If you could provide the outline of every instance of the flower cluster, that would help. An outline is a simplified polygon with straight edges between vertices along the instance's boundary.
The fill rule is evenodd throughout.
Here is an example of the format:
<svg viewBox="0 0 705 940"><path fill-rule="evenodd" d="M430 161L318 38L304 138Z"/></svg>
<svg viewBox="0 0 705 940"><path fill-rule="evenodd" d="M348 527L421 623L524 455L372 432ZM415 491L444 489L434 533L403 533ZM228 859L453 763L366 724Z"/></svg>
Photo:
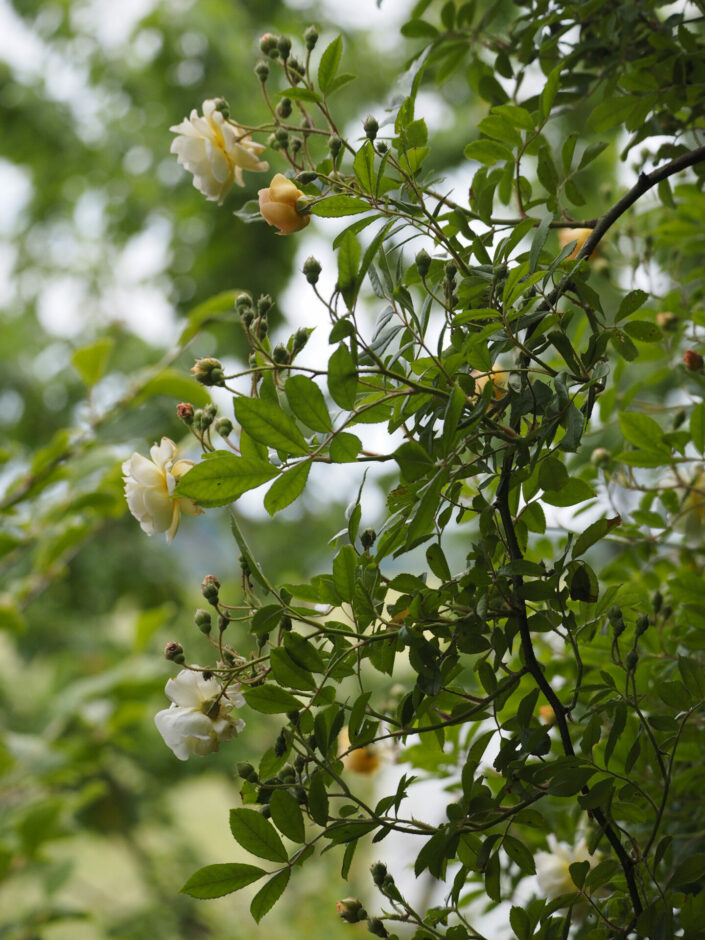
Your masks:
<svg viewBox="0 0 705 940"><path fill-rule="evenodd" d="M212 675L202 672L198 666L180 671L177 676L168 680L165 687L166 694L171 700L171 706L157 713L154 720L157 728L167 745L178 759L185 761L193 754L203 756L218 750L220 742L230 740L243 730L245 723L242 719L231 717L232 708L244 706L245 702L237 686L223 691L219 683Z"/></svg>
<svg viewBox="0 0 705 940"><path fill-rule="evenodd" d="M179 526L181 510L191 516L199 515L202 511L192 499L172 497L173 491L179 479L193 467L193 461L177 458L176 444L168 438L163 437L160 444L155 444L150 451L151 460L136 452L122 464L122 469L128 506L133 516L138 520L143 531L150 536L162 532L166 533L167 542L171 541Z"/></svg>

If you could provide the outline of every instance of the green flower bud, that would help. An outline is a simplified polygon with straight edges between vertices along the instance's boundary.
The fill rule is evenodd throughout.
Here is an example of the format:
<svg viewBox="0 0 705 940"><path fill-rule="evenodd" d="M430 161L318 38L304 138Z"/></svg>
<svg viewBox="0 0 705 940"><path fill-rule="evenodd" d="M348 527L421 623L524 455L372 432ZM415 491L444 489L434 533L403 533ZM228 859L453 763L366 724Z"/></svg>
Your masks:
<svg viewBox="0 0 705 940"><path fill-rule="evenodd" d="M277 46L279 52L283 60L285 60L289 57L291 49L292 44L291 39L285 36L281 36L278 41Z"/></svg>
<svg viewBox="0 0 705 940"><path fill-rule="evenodd" d="M251 309L253 305L252 299L250 295L246 293L242 293L235 299L235 308L242 316L242 312L246 309Z"/></svg>
<svg viewBox="0 0 705 940"><path fill-rule="evenodd" d="M190 371L200 384L207 386L224 385L224 375L221 362L217 359L210 357L205 357L196 361Z"/></svg>
<svg viewBox="0 0 705 940"><path fill-rule="evenodd" d="M685 422L687 416L685 409L680 408L676 411L673 417L672 426L675 431Z"/></svg>
<svg viewBox="0 0 705 940"><path fill-rule="evenodd" d="M614 605L609 608L607 612L608 619L612 624L623 621L623 615L621 610L618 606Z"/></svg>
<svg viewBox="0 0 705 940"><path fill-rule="evenodd" d="M201 584L201 591L203 596L212 606L216 606L218 602L219 592L221 585L219 580L214 575L206 575Z"/></svg>
<svg viewBox="0 0 705 940"><path fill-rule="evenodd" d="M377 135L379 128L378 122L372 115L368 116L363 125L366 136L370 141L374 141Z"/></svg>
<svg viewBox="0 0 705 940"><path fill-rule="evenodd" d="M270 636L270 632L263 632L256 635L257 644L260 649L265 646L268 641Z"/></svg>
<svg viewBox="0 0 705 940"><path fill-rule="evenodd" d="M593 450L590 459L591 464L596 467L606 467L611 461L611 455L610 451L602 447L598 447Z"/></svg>
<svg viewBox="0 0 705 940"><path fill-rule="evenodd" d="M296 84L305 77L305 67L296 57L290 57L289 64L290 77L293 83Z"/></svg>
<svg viewBox="0 0 705 940"><path fill-rule="evenodd" d="M385 864L381 862L377 862L372 865L370 869L373 881L377 887L381 887L387 874L387 868Z"/></svg>
<svg viewBox="0 0 705 940"><path fill-rule="evenodd" d="M302 270L305 275L307 280L311 285L315 285L318 281L322 269L318 260L314 256L309 256L304 263Z"/></svg>
<svg viewBox="0 0 705 940"><path fill-rule="evenodd" d="M172 641L167 644L164 650L164 655L167 660L182 664L185 662L185 657L183 648L180 643Z"/></svg>
<svg viewBox="0 0 705 940"><path fill-rule="evenodd" d="M294 761L294 768L296 772L300 774L304 767L306 763L305 758L301 755L297 755Z"/></svg>
<svg viewBox="0 0 705 940"><path fill-rule="evenodd" d="M459 305L460 301L458 295L453 292L449 297L449 305L451 309L455 308Z"/></svg>
<svg viewBox="0 0 705 940"><path fill-rule="evenodd" d="M350 897L336 902L336 908L339 915L346 923L357 923L367 918L367 913L364 909L359 899Z"/></svg>
<svg viewBox="0 0 705 940"><path fill-rule="evenodd" d="M314 182L318 177L317 172L313 171L303 171L294 178L294 182L300 185L305 185Z"/></svg>
<svg viewBox="0 0 705 940"><path fill-rule="evenodd" d="M672 609L671 605L666 605L663 607L662 614L664 619L667 620L669 619L672 613Z"/></svg>
<svg viewBox="0 0 705 940"><path fill-rule="evenodd" d="M270 73L269 65L265 61L261 60L257 62L254 68L254 72L259 80L262 84L266 83Z"/></svg>
<svg viewBox="0 0 705 940"><path fill-rule="evenodd" d="M212 624L212 619L211 614L209 611L202 609L196 609L194 616L194 621L199 630L205 635L207 635L211 632Z"/></svg>
<svg viewBox="0 0 705 940"><path fill-rule="evenodd" d="M448 262L445 266L444 272L447 279L449 280L453 280L457 272L457 265L453 262Z"/></svg>
<svg viewBox="0 0 705 940"><path fill-rule="evenodd" d="M283 150L288 146L289 139L289 135L287 130L280 128L275 133L275 137Z"/></svg>
<svg viewBox="0 0 705 940"><path fill-rule="evenodd" d="M650 624L649 617L645 615L641 615L637 618L636 625L636 635L641 636L648 628Z"/></svg>
<svg viewBox="0 0 705 940"><path fill-rule="evenodd" d="M236 772L241 778L250 782L255 783L259 781L258 775L252 764L248 762L238 762L236 765Z"/></svg>
<svg viewBox="0 0 705 940"><path fill-rule="evenodd" d="M255 322L255 331L256 335L259 340L263 340L267 336L268 332L268 320L266 316L259 316Z"/></svg>
<svg viewBox="0 0 705 940"><path fill-rule="evenodd" d="M279 103L276 109L276 113L280 118L285 119L291 115L292 111L292 103L290 98L284 96Z"/></svg>
<svg viewBox="0 0 705 940"><path fill-rule="evenodd" d="M279 626L282 631L289 632L292 630L292 622L291 617L285 614L281 617Z"/></svg>
<svg viewBox="0 0 705 940"><path fill-rule="evenodd" d="M328 140L328 147L329 151L334 159L339 154L343 146L341 138L336 135L331 135Z"/></svg>
<svg viewBox="0 0 705 940"><path fill-rule="evenodd" d="M215 108L218 112L222 113L224 118L227 119L230 117L230 107L228 102L224 97L219 97L215 99Z"/></svg>
<svg viewBox="0 0 705 940"><path fill-rule="evenodd" d="M388 146L385 142L381 141L377 143L376 149L378 154L382 156L388 152Z"/></svg>
<svg viewBox="0 0 705 940"><path fill-rule="evenodd" d="M257 301L257 312L259 316L263 316L267 314L274 304L273 300L269 294L262 294Z"/></svg>
<svg viewBox="0 0 705 940"><path fill-rule="evenodd" d="M383 938L389 937L389 934L381 920L378 918L370 918L367 922L368 929L371 934Z"/></svg>
<svg viewBox="0 0 705 940"><path fill-rule="evenodd" d="M635 670L639 659L639 655L636 650L631 650L628 654L626 658L626 665L628 670L631 671Z"/></svg>
<svg viewBox="0 0 705 940"><path fill-rule="evenodd" d="M289 353L286 347L281 342L274 347L272 354L272 358L275 363L279 365L287 365L289 362Z"/></svg>
<svg viewBox="0 0 705 940"><path fill-rule="evenodd" d="M292 345L292 350L295 355L304 348L308 341L309 337L309 331L305 328L299 328L294 335Z"/></svg>
<svg viewBox="0 0 705 940"><path fill-rule="evenodd" d="M215 429L221 437L226 438L233 432L233 424L231 420L226 417L221 417L216 423Z"/></svg>
<svg viewBox="0 0 705 940"><path fill-rule="evenodd" d="M260 39L259 46L263 54L270 54L272 50L277 47L279 37L270 33L265 33Z"/></svg>
<svg viewBox="0 0 705 940"><path fill-rule="evenodd" d="M280 757L284 755L287 750L287 741L285 736L282 732L277 738L274 744L273 749L275 757Z"/></svg>
<svg viewBox="0 0 705 940"><path fill-rule="evenodd" d="M298 727L299 721L300 716L298 711L291 711L286 714L286 716L289 721L294 727Z"/></svg>
<svg viewBox="0 0 705 940"><path fill-rule="evenodd" d="M224 632L224 630L229 626L230 620L226 615L220 614L218 618L218 628L220 633Z"/></svg>
<svg viewBox="0 0 705 940"><path fill-rule="evenodd" d="M663 599L662 594L657 590L652 597L652 604L655 615L660 612L663 605Z"/></svg>
<svg viewBox="0 0 705 940"><path fill-rule="evenodd" d="M364 550L368 551L372 546L376 540L376 531L372 528L366 528L360 535L361 544Z"/></svg>
<svg viewBox="0 0 705 940"><path fill-rule="evenodd" d="M303 144L301 139L297 137L293 137L295 138L290 138L290 149L294 154L298 152L301 148Z"/></svg>
<svg viewBox="0 0 705 940"><path fill-rule="evenodd" d="M417 254L415 258L416 267L419 275L422 279L426 277L430 269L431 261L430 255L422 248Z"/></svg>
<svg viewBox="0 0 705 940"><path fill-rule="evenodd" d="M308 51L312 51L316 46L319 36L318 31L314 25L310 25L305 31L303 36L305 45Z"/></svg>

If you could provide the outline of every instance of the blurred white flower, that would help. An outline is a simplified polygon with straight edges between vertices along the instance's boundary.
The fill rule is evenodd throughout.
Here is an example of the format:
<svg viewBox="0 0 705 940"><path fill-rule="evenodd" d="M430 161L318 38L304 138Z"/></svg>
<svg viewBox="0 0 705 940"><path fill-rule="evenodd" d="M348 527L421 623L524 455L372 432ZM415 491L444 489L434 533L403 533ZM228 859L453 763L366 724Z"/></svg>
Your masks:
<svg viewBox="0 0 705 940"><path fill-rule="evenodd" d="M592 865L596 860L589 852L585 838L572 847L562 842L558 842L553 834L547 837L550 852L539 851L534 856L539 887L547 898L552 899L578 890L570 874L569 866L577 862L589 861Z"/></svg>
<svg viewBox="0 0 705 940"><path fill-rule="evenodd" d="M171 144L171 152L177 155L178 162L194 176L194 186L210 200L221 203L234 182L240 186L244 185L242 171L265 171L269 169L269 163L259 160L259 155L266 147L251 140L250 136L238 125L228 120L219 108L217 99L208 99L202 104L203 116L199 115L195 108L180 124L172 126L170 130L179 135Z"/></svg>
<svg viewBox="0 0 705 940"><path fill-rule="evenodd" d="M151 460L136 452L122 464L126 498L130 511L139 522L142 529L147 535L165 532L167 541L171 541L178 527L182 510L189 515L199 515L202 511L192 499L171 497L178 480L195 465L189 460L176 460L176 444L164 436L159 445L155 444L150 451Z"/></svg>
<svg viewBox="0 0 705 940"><path fill-rule="evenodd" d="M173 704L155 715L155 723L166 744L179 760L187 760L191 754L203 756L218 750L220 741L229 741L245 728L245 722L238 718L232 718L230 713L234 707L242 707L246 702L237 687L231 687L221 695L221 684L212 676L206 678L196 665L193 670L183 670L166 682L165 691Z"/></svg>

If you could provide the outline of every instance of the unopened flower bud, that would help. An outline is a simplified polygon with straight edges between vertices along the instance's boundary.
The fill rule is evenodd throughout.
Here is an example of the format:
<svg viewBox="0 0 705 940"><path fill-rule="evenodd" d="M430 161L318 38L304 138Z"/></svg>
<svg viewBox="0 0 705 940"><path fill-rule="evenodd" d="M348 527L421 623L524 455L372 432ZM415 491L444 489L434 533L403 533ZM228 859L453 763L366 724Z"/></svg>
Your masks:
<svg viewBox="0 0 705 940"><path fill-rule="evenodd" d="M254 326L256 335L259 340L263 340L267 336L268 332L268 320L266 316L259 316L255 322Z"/></svg>
<svg viewBox="0 0 705 940"><path fill-rule="evenodd" d="M671 332L677 330L679 319L677 315L669 311L663 311L656 314L656 322L659 327L666 332Z"/></svg>
<svg viewBox="0 0 705 940"><path fill-rule="evenodd" d="M262 84L266 83L270 73L269 65L263 60L257 62L254 68L254 71L259 80Z"/></svg>
<svg viewBox="0 0 705 940"><path fill-rule="evenodd" d="M194 408L191 403L183 402L176 407L177 416L187 425L192 425L194 413Z"/></svg>
<svg viewBox="0 0 705 940"><path fill-rule="evenodd" d="M370 918L367 922L368 929L371 934L383 938L389 937L389 933L384 926L383 922L378 918Z"/></svg>
<svg viewBox="0 0 705 940"><path fill-rule="evenodd" d="M307 280L311 285L315 285L319 278L322 269L318 260L314 256L309 256L304 263L302 270L305 275Z"/></svg>
<svg viewBox="0 0 705 940"><path fill-rule="evenodd" d="M365 919L368 916L359 899L350 897L336 902L337 911L342 920L348 923L357 923Z"/></svg>
<svg viewBox="0 0 705 940"><path fill-rule="evenodd" d="M288 131L280 127L275 133L275 137L281 148L285 149L288 145L289 140L289 136Z"/></svg>
<svg viewBox="0 0 705 940"><path fill-rule="evenodd" d="M278 37L270 33L264 33L259 42L260 49L264 54L268 55L277 47Z"/></svg>
<svg viewBox="0 0 705 940"><path fill-rule="evenodd" d="M305 30L303 38L307 50L312 51L315 47L319 37L318 31L314 25L311 25Z"/></svg>
<svg viewBox="0 0 705 940"><path fill-rule="evenodd" d="M370 869L373 881L379 887L381 886L387 874L387 868L385 864L381 862L377 862L372 865Z"/></svg>
<svg viewBox="0 0 705 940"><path fill-rule="evenodd" d="M282 631L289 632L292 630L292 622L291 617L285 614L281 618L279 626Z"/></svg>
<svg viewBox="0 0 705 940"><path fill-rule="evenodd" d="M224 375L221 362L217 359L210 357L206 357L196 361L195 365L191 368L191 372L199 383L207 386L224 385Z"/></svg>
<svg viewBox="0 0 705 940"><path fill-rule="evenodd" d="M636 650L631 650L627 655L625 662L628 670L633 671L636 667L638 663L639 656Z"/></svg>
<svg viewBox="0 0 705 940"><path fill-rule="evenodd" d="M662 614L664 620L668 620L672 613L672 605L666 605L663 607Z"/></svg>
<svg viewBox="0 0 705 940"><path fill-rule="evenodd" d="M374 141L377 135L379 128L378 121L371 115L366 118L363 126L366 136L370 141Z"/></svg>
<svg viewBox="0 0 705 940"><path fill-rule="evenodd" d="M596 467L606 467L611 461L611 455L610 451L602 447L598 447L593 450L590 459L591 464Z"/></svg>
<svg viewBox="0 0 705 940"><path fill-rule="evenodd" d="M387 153L388 149L388 145L383 141L377 142L376 150L379 155L383 155Z"/></svg>
<svg viewBox="0 0 705 940"><path fill-rule="evenodd" d="M376 531L372 528L366 528L360 535L360 539L364 550L367 551L371 548L375 541L377 536Z"/></svg>
<svg viewBox="0 0 705 940"><path fill-rule="evenodd" d="M697 352L693 350L687 350L684 355L683 360L687 369L694 372L701 371L703 367L703 357Z"/></svg>
<svg viewBox="0 0 705 940"><path fill-rule="evenodd" d="M269 294L262 294L257 301L257 311L258 315L263 316L267 314L274 304L273 300Z"/></svg>
<svg viewBox="0 0 705 940"><path fill-rule="evenodd" d="M269 632L263 632L256 635L257 644L260 649L265 646L268 641L270 636Z"/></svg>
<svg viewBox="0 0 705 940"><path fill-rule="evenodd" d="M258 774L252 764L248 762L238 762L236 765L236 773L243 779L255 783L259 780Z"/></svg>
<svg viewBox="0 0 705 940"><path fill-rule="evenodd" d="M431 256L422 248L417 254L415 260L416 265L419 275L422 279L425 278L429 271L431 263Z"/></svg>
<svg viewBox="0 0 705 940"><path fill-rule="evenodd" d="M612 624L623 621L623 616L621 608L616 605L612 605L607 611L607 615L608 619Z"/></svg>
<svg viewBox="0 0 705 940"><path fill-rule="evenodd" d="M655 615L660 612L663 605L663 598L662 594L657 590L652 597L652 604Z"/></svg>
<svg viewBox="0 0 705 940"><path fill-rule="evenodd" d="M278 365L285 365L289 363L289 353L284 344L280 343L274 347L272 354L272 360Z"/></svg>
<svg viewBox="0 0 705 940"><path fill-rule="evenodd" d="M650 623L648 616L644 615L640 615L637 619L636 624L636 635L639 636L643 634L648 628Z"/></svg>
<svg viewBox="0 0 705 940"><path fill-rule="evenodd" d="M210 612L204 609L196 609L194 616L194 621L199 630L205 635L207 635L211 632L212 624L212 618Z"/></svg>
<svg viewBox="0 0 705 940"><path fill-rule="evenodd" d="M685 422L687 415L685 409L681 408L676 411L673 416L672 422L672 426L675 431Z"/></svg>
<svg viewBox="0 0 705 940"><path fill-rule="evenodd" d="M252 299L250 295L246 293L242 293L238 295L235 301L235 310L242 314L242 311L246 309L251 309L253 305Z"/></svg>
<svg viewBox="0 0 705 940"><path fill-rule="evenodd" d="M299 137L290 138L290 142L289 146L292 153L298 153L302 146L302 141Z"/></svg>
<svg viewBox="0 0 705 940"><path fill-rule="evenodd" d="M227 628L230 622L229 618L223 614L219 614L218 619L218 629L220 633L224 632Z"/></svg>
<svg viewBox="0 0 705 940"><path fill-rule="evenodd" d="M230 106L227 100L223 97L219 97L215 99L215 110L221 113L226 120L230 117Z"/></svg>
<svg viewBox="0 0 705 940"><path fill-rule="evenodd" d="M445 266L444 272L447 279L449 280L453 280L457 272L457 268L456 264L452 262L448 262Z"/></svg>
<svg viewBox="0 0 705 940"><path fill-rule="evenodd" d="M277 757L282 757L286 753L287 749L287 744L286 737L282 734L280 734L275 741L273 748L274 756Z"/></svg>
<svg viewBox="0 0 705 940"><path fill-rule="evenodd" d="M290 78L295 85L298 81L302 80L305 74L305 68L301 62L295 57L291 57L288 64L289 66Z"/></svg>
<svg viewBox="0 0 705 940"><path fill-rule="evenodd" d="M339 154L342 148L343 144L341 138L336 135L331 135L328 140L328 147L329 151L334 158Z"/></svg>
<svg viewBox="0 0 705 940"><path fill-rule="evenodd" d="M282 59L286 60L289 56L291 49L292 44L291 39L285 36L281 36L277 43L277 47Z"/></svg>
<svg viewBox="0 0 705 940"><path fill-rule="evenodd" d="M232 433L233 427L232 421L226 417L221 417L216 423L215 428L217 432L221 437L226 438Z"/></svg>
<svg viewBox="0 0 705 940"><path fill-rule="evenodd" d="M202 431L206 430L210 427L213 422L213 417L211 413L204 409L198 412L198 429Z"/></svg>
<svg viewBox="0 0 705 940"><path fill-rule="evenodd" d="M271 817L271 809L269 805L266 804L261 806L260 812L263 817L267 819Z"/></svg>
<svg viewBox="0 0 705 940"><path fill-rule="evenodd" d="M253 308L246 308L241 311L240 317L243 325L247 330L251 326L255 318L255 314Z"/></svg>
<svg viewBox="0 0 705 940"><path fill-rule="evenodd" d="M292 351L295 355L302 350L308 342L309 336L309 331L305 328L299 328L294 335L292 345Z"/></svg>
<svg viewBox="0 0 705 940"><path fill-rule="evenodd" d="M182 664L185 662L184 650L180 643L174 641L167 643L167 644L164 650L164 655L167 660Z"/></svg>
<svg viewBox="0 0 705 940"><path fill-rule="evenodd" d="M285 119L291 115L292 111L292 103L290 98L284 96L279 103L276 109L277 114L280 118Z"/></svg>
<svg viewBox="0 0 705 940"><path fill-rule="evenodd" d="M314 182L318 177L318 173L314 171L303 171L295 177L294 181L300 185L305 185Z"/></svg>
<svg viewBox="0 0 705 940"><path fill-rule="evenodd" d="M218 602L219 591L221 586L220 582L215 576L208 574L203 580L201 584L201 591L203 596L212 606L216 606Z"/></svg>

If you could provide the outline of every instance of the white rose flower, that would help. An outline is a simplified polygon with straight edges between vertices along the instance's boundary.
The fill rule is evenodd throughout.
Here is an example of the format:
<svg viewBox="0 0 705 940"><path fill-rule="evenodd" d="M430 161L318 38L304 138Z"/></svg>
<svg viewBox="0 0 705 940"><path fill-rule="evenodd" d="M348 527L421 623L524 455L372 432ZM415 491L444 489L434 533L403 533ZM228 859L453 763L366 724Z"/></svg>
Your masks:
<svg viewBox="0 0 705 940"><path fill-rule="evenodd" d="M539 887L547 898L552 899L578 890L570 875L569 866L577 862L589 861L592 865L596 860L589 852L585 838L572 847L562 842L558 842L553 834L547 837L550 852L539 851L534 856Z"/></svg>
<svg viewBox="0 0 705 940"><path fill-rule="evenodd" d="M194 464L189 460L176 460L177 449L173 441L164 437L159 445L155 444L150 451L151 460L136 452L122 464L126 499L131 513L138 520L143 531L148 535L166 532L167 543L171 541L178 527L182 510L189 515L199 515L202 511L191 498L174 498L172 494L177 482Z"/></svg>
<svg viewBox="0 0 705 940"><path fill-rule="evenodd" d="M245 728L245 722L238 718L232 718L230 713L233 707L242 707L246 702L237 687L231 687L221 695L221 686L213 676L205 678L197 665L193 670L183 670L166 682L165 691L172 703L169 708L158 712L155 717L155 724L167 745L178 759L186 761L191 754L203 756L218 750L220 741L229 741Z"/></svg>
<svg viewBox="0 0 705 940"><path fill-rule="evenodd" d="M196 109L180 124L172 126L170 130L179 135L171 144L171 152L177 155L178 162L194 176L194 186L210 200L221 203L234 182L240 186L244 185L242 171L266 171L270 168L267 162L259 160L259 155L266 147L253 141L241 127L225 118L222 112L217 109L216 99L208 99L202 104L203 116L199 116Z"/></svg>

